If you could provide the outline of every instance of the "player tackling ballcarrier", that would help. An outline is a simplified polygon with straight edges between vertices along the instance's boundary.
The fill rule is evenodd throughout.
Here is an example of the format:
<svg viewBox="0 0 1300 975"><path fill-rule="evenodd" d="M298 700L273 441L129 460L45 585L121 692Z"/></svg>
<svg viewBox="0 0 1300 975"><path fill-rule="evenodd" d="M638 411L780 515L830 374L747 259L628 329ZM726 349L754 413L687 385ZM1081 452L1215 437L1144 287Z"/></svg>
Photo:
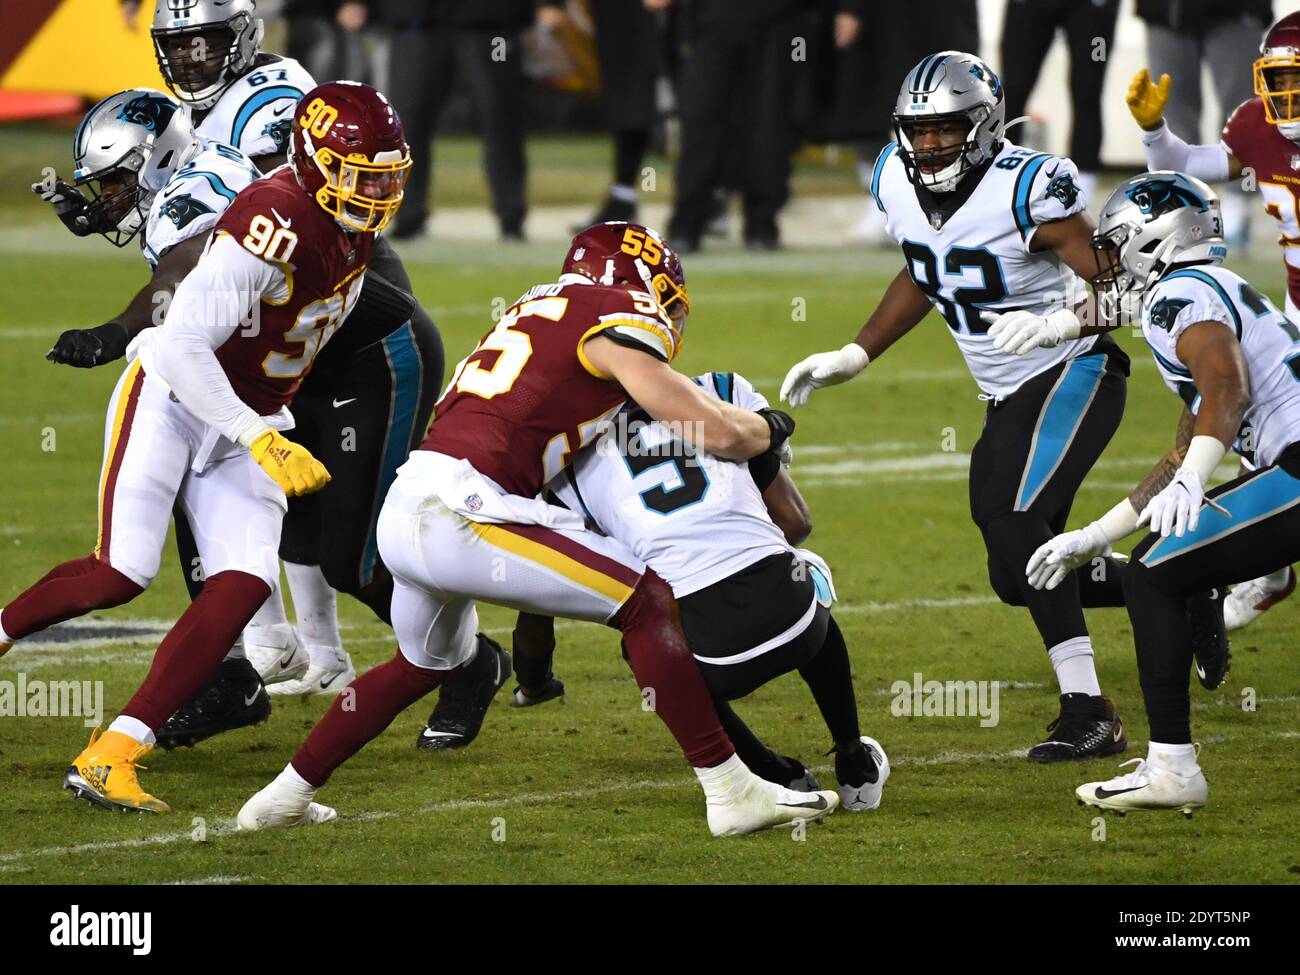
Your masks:
<svg viewBox="0 0 1300 975"><path fill-rule="evenodd" d="M714 835L741 833L829 814L840 803L836 792L795 793L761 779L737 759L677 621L671 590L629 548L584 528L582 516L539 499L540 490L589 443L630 396L654 418L678 424L688 441L724 458L742 461L779 447L794 429L791 419L777 410L748 411L710 397L672 367L689 307L681 263L666 242L643 226L616 223L594 226L575 238L557 283L537 285L524 294L459 365L438 404L429 436L401 469L379 520L381 555L397 577L392 614L400 652L354 681L351 710L337 700L278 777L247 801L237 816L241 829L296 825L334 815L312 799L337 768L383 731L400 712L441 684L476 651L477 599L531 613L603 623L619 630L637 683L653 690L655 708L694 767L706 795L708 824Z"/></svg>

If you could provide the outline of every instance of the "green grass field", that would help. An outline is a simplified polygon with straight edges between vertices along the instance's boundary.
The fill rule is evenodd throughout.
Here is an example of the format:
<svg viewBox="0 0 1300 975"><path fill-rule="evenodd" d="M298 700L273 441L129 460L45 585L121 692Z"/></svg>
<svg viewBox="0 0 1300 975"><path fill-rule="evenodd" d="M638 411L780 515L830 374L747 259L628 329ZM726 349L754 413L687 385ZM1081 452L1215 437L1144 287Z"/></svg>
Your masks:
<svg viewBox="0 0 1300 975"><path fill-rule="evenodd" d="M1039 768L1023 758L1057 710L1052 673L1026 612L998 605L988 589L981 541L966 512L965 459L980 430L982 405L942 322L935 316L850 386L818 394L798 416L794 471L815 516L811 545L831 562L841 600L836 612L850 644L863 729L886 745L895 769L879 813L835 815L797 841L788 830L726 841L708 837L699 790L663 726L646 711L610 630L561 623L556 669L568 686L567 702L520 712L498 701L479 740L464 753L429 754L413 748L428 708L416 706L337 774L320 799L339 808L340 820L324 827L250 835L233 833L233 817L244 799L278 772L326 706L322 700L278 702L269 724L214 739L195 750L150 755L142 781L176 810L166 818L109 815L70 800L59 778L88 735L81 717L4 717L0 727L0 882L99 883L174 882L958 882L1295 883L1300 877L1293 823L1300 784L1294 758L1300 730L1300 675L1295 664L1296 605L1287 604L1235 639L1233 675L1217 693L1194 688L1193 718L1211 788L1210 806L1190 822L1173 814L1107 819L1104 838L1071 795L1076 783L1114 774L1114 760ZM0 451L6 476L0 502L0 602L9 600L58 561L82 555L93 545L104 404L119 370L77 371L48 364L42 355L63 328L103 322L144 280L139 256L69 236L23 204L0 234L0 271L8 303L0 320ZM805 250L755 257L724 245L687 263L694 308L680 369L741 371L774 399L786 367L808 352L839 346L852 335L900 263L893 253ZM0 680L103 680L108 720L143 677L160 632L185 606L171 550L155 585L132 605L102 615L117 631L83 630L68 643L27 642L0 661ZM418 294L440 325L453 364L489 325L492 302L554 277L563 248L538 243L512 248L434 241L406 251ZM1126 421L1076 502L1076 526L1104 511L1167 449L1180 405L1162 386L1140 341L1122 336L1135 361ZM768 743L817 767L828 782L827 736L803 682L787 675L737 706ZM890 687L920 672L927 680L1001 680L1000 723L984 729L976 718L894 717ZM1127 720L1131 758L1145 754L1146 731L1127 619L1120 609L1090 613L1102 683ZM395 647L390 631L345 597L340 601L346 644L360 668L388 659ZM1275 256L1239 267L1281 302ZM508 643L511 614L484 606L484 627ZM791 321L795 298L806 302L806 321ZM141 623L135 636L103 637ZM1259 709L1242 710L1247 687Z"/></svg>

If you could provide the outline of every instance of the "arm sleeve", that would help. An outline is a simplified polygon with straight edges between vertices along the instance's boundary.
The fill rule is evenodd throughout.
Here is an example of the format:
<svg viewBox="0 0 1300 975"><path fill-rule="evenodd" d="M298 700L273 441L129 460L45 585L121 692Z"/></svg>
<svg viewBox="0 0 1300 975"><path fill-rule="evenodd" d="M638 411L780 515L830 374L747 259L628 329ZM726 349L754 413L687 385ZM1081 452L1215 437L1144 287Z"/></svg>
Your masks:
<svg viewBox="0 0 1300 975"><path fill-rule="evenodd" d="M1147 164L1150 170L1175 170L1209 182L1221 182L1229 177L1229 151L1223 143L1212 145L1189 145L1170 130L1163 122L1160 128L1152 132L1143 132L1142 139L1145 149Z"/></svg>
<svg viewBox="0 0 1300 975"><path fill-rule="evenodd" d="M284 288L283 271L241 248L227 233L217 235L196 267L178 287L154 346L153 366L185 408L230 440L247 444L269 428L261 416L237 397L215 353L249 317L250 310L263 296Z"/></svg>

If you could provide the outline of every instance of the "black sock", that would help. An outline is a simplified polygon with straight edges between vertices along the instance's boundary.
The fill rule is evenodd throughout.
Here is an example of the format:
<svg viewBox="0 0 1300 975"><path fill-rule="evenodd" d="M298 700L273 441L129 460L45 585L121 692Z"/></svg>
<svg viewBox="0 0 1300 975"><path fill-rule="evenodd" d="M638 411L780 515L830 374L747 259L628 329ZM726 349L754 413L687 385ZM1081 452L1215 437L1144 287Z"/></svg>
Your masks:
<svg viewBox="0 0 1300 975"><path fill-rule="evenodd" d="M852 685L850 663L844 638L833 616L829 620L826 635L820 650L798 671L810 689L837 746L845 746L858 741L860 736L855 694Z"/></svg>
<svg viewBox="0 0 1300 975"><path fill-rule="evenodd" d="M513 669L518 684L526 690L539 690L545 686L553 676L552 667L555 644L553 637L549 640L549 645L534 644L531 637L521 636L520 629L512 631Z"/></svg>
<svg viewBox="0 0 1300 975"><path fill-rule="evenodd" d="M792 777L791 771L785 762L760 741L726 701L715 698L714 703L722 726L736 750L736 754L748 768L763 779L786 786Z"/></svg>
<svg viewBox="0 0 1300 975"><path fill-rule="evenodd" d="M613 133L615 153L614 158L614 185L634 187L637 185L640 168L650 143L651 134L649 129L619 129Z"/></svg>

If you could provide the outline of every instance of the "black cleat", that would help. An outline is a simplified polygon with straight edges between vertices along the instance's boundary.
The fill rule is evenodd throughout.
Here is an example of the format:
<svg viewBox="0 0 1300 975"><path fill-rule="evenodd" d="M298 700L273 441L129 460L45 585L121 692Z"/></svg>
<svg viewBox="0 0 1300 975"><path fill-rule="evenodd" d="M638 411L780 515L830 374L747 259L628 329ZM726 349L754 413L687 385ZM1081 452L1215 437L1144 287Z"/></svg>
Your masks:
<svg viewBox="0 0 1300 975"><path fill-rule="evenodd" d="M157 745L167 750L182 746L192 747L199 742L224 732L265 722L271 714L272 704L258 673L249 661L241 658L222 661L214 677L161 726L156 733Z"/></svg>
<svg viewBox="0 0 1300 975"><path fill-rule="evenodd" d="M1128 745L1122 721L1112 703L1107 697L1073 693L1060 695L1061 707L1060 714L1047 727L1052 736L1030 749L1027 756L1032 762L1049 763L1107 756L1123 752Z"/></svg>
<svg viewBox="0 0 1300 975"><path fill-rule="evenodd" d="M457 670L441 687L439 699L416 743L419 749L434 750L462 748L470 744L478 734L493 698L512 674L511 656L495 641L481 633L477 635L478 644L474 656Z"/></svg>
<svg viewBox="0 0 1300 975"><path fill-rule="evenodd" d="M542 704L558 699L563 701L565 692L564 684L558 678L550 677L540 690L525 692L522 686L517 686L512 694L511 707L518 708L530 707Z"/></svg>
<svg viewBox="0 0 1300 975"><path fill-rule="evenodd" d="M821 790L821 786L816 776L811 769L807 768L799 759L787 756L779 756L780 760L790 769L787 779L779 784L793 791L804 792L816 792Z"/></svg>
<svg viewBox="0 0 1300 975"><path fill-rule="evenodd" d="M1227 592L1222 587L1187 597L1186 608L1187 616L1192 632L1196 672L1201 685L1208 690L1214 690L1222 684L1229 672L1231 661L1230 646L1224 619L1224 602Z"/></svg>

